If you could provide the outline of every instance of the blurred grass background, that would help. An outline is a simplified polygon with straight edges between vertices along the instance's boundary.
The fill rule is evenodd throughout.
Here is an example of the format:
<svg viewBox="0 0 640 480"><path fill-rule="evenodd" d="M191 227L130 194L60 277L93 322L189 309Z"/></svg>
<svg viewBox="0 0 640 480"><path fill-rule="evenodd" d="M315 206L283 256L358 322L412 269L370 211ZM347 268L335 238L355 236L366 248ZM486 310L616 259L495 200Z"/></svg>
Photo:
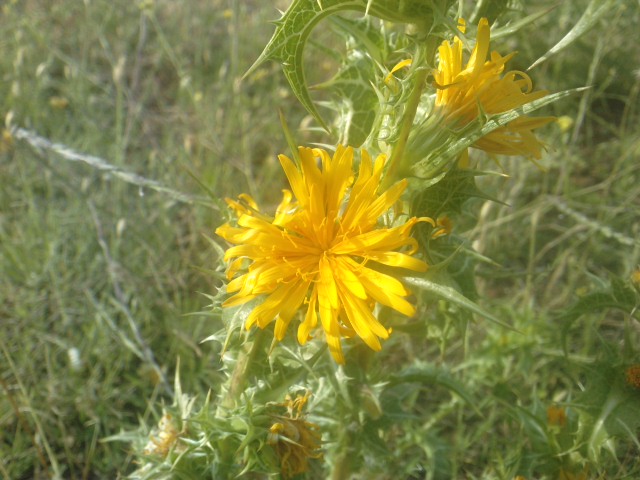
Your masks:
<svg viewBox="0 0 640 480"><path fill-rule="evenodd" d="M203 312L216 285L206 270L215 267L218 255L206 239L223 220L222 203L191 203L148 189L4 135L0 152L0 474L4 478L118 478L135 468L129 446L101 439L157 421L159 400L170 401L170 385L179 356L183 391L203 395L221 380L219 346L198 343L222 326ZM591 90L554 105L551 113L571 119L570 126L550 125L542 134L549 146L544 173L522 159L504 160L511 178L486 181L483 188L509 205L476 202L467 211L480 211L480 221L460 222L476 249L500 265L479 267L478 289L484 305L528 335L523 336L480 325L472 332L465 362L456 367L462 380L485 399L482 418L458 416L440 427L456 447L444 455L451 471L491 472L496 477L531 445L521 407L540 413L549 401L570 401L584 380L584 367L615 357L620 363L636 357L639 324L629 312L601 309L559 325L556 315L590 290L606 288L612 277L626 283L640 262L638 235L640 131L639 123L640 53L634 43L640 18L636 3L618 2L593 31L531 72L535 85L554 91L592 84ZM270 1L131 1L4 1L0 19L0 113L17 126L193 196L203 196L202 183L219 199L246 191L267 205L278 200L284 180L275 157L287 149L276 111L281 107L294 130L310 122L290 92L277 64L268 64L240 83L240 78L269 39L277 13ZM520 51L510 67L523 70L558 41L584 11L586 1L561 3L554 12L494 49ZM623 448L603 468L613 479L638 473L637 437L629 436ZM417 447L432 441L422 430L404 437L403 455L434 455ZM415 398L410 406L429 423L435 413ZM413 356L435 362L436 347L425 350L416 342ZM542 0L526 3L527 14L556 4ZM308 131L299 130L299 143L324 140ZM449 415L444 404L438 418Z"/></svg>

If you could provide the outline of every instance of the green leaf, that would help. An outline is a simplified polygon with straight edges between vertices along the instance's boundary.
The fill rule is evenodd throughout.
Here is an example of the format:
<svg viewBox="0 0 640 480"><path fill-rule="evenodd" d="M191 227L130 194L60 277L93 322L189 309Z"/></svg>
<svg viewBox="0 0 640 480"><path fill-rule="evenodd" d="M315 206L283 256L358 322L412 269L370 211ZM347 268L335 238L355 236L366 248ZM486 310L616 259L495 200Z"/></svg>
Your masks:
<svg viewBox="0 0 640 480"><path fill-rule="evenodd" d="M397 374L391 375L385 389L387 390L395 386L410 383L418 383L422 385L437 384L442 386L454 393L469 405L480 415L481 414L477 407L477 402L466 389L464 385L455 379L450 372L439 367L423 363L418 363Z"/></svg>
<svg viewBox="0 0 640 480"><path fill-rule="evenodd" d="M478 0L473 13L469 19L471 23L476 24L478 23L479 19L485 17L492 23L503 13L508 10L509 0Z"/></svg>
<svg viewBox="0 0 640 480"><path fill-rule="evenodd" d="M586 383L584 392L576 398L575 405L588 414L589 418L583 427L583 432L587 439L587 449L589 457L595 462L599 460L602 449L609 447L611 437L630 436L632 439L640 426L640 417L637 413L640 406L640 397L637 392L624 383L624 366L617 362L610 362L606 361L587 366L585 373Z"/></svg>
<svg viewBox="0 0 640 480"><path fill-rule="evenodd" d="M337 28L339 33L343 34L352 45L352 48L365 52L378 64L384 64L388 53L387 49L388 40L385 36L379 25L372 23L371 17L366 17L356 20L351 20L338 16L334 16L330 20L333 25Z"/></svg>
<svg viewBox="0 0 640 480"><path fill-rule="evenodd" d="M448 286L437 283L426 278L412 277L404 278L405 282L421 289L432 293L439 297L451 302L471 312L479 315L494 323L513 331L517 331L513 327L505 323L485 310L474 302L465 297L456 290Z"/></svg>
<svg viewBox="0 0 640 480"><path fill-rule="evenodd" d="M445 175L437 184L430 185L414 195L411 209L412 215L419 216L427 216L435 218L445 213L460 213L463 205L467 200L474 197L501 203L500 201L486 194L476 187L475 177L489 173L475 170L454 168Z"/></svg>
<svg viewBox="0 0 640 480"><path fill-rule="evenodd" d="M622 280L613 278L611 282L612 287L592 292L583 296L573 305L567 310L558 316L557 320L568 322L564 328L568 328L573 321L585 314L596 313L611 308L615 308L628 313L632 311L636 306L638 302L638 297L635 291L625 284Z"/></svg>
<svg viewBox="0 0 640 480"><path fill-rule="evenodd" d="M372 28L370 19L365 19L358 21L351 21L335 17L331 20L347 38L347 54L337 74L330 80L314 87L329 90L337 100L327 106L338 112L337 123L340 143L358 147L362 145L370 134L379 113L379 101L378 96L372 84L376 76L377 71L376 62L382 61L385 40L378 28Z"/></svg>
<svg viewBox="0 0 640 480"><path fill-rule="evenodd" d="M606 14L611 11L617 0L591 0L585 11L581 17L571 30L553 47L545 54L533 63L528 70L530 70L550 58L550 57L563 50L580 37L586 33Z"/></svg>
<svg viewBox="0 0 640 480"><path fill-rule="evenodd" d="M538 20L546 15L558 6L554 5L549 8L532 14L526 17L516 21L507 23L506 25L495 28L491 27L491 41L504 37L508 37L514 34ZM473 23L477 23L475 20Z"/></svg>
<svg viewBox="0 0 640 480"><path fill-rule="evenodd" d="M276 31L260 56L245 75L247 76L266 60L272 60L281 63L285 75L295 95L303 105L326 130L327 128L309 94L303 66L303 54L310 33L319 22L326 17L344 11L356 11L394 22L421 24L426 27L431 21L434 7L444 12L450 0L294 0L281 19L276 22Z"/></svg>

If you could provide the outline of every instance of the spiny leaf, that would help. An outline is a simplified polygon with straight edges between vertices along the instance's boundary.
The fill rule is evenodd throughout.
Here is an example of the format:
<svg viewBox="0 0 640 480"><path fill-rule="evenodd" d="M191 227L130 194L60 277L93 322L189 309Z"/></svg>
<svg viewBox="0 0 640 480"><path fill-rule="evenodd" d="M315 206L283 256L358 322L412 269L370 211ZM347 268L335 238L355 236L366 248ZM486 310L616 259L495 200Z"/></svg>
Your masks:
<svg viewBox="0 0 640 480"><path fill-rule="evenodd" d="M545 54L533 63L528 70L530 70L545 61L549 58L567 47L576 40L591 29L604 15L611 11L617 0L591 0L584 13L574 26L560 41Z"/></svg>
<svg viewBox="0 0 640 480"><path fill-rule="evenodd" d="M507 37L512 35L543 17L556 8L558 5L554 5L549 8L532 14L524 18L507 24L503 26L491 29L491 37L492 41L503 37Z"/></svg>
<svg viewBox="0 0 640 480"><path fill-rule="evenodd" d="M584 314L600 312L610 308L615 308L627 312L633 311L638 302L638 297L635 291L619 279L613 278L611 282L611 287L595 291L585 295L576 301L576 303L558 317L556 318L566 322L566 328L570 327L572 322Z"/></svg>
<svg viewBox="0 0 640 480"><path fill-rule="evenodd" d="M477 24L479 19L485 17L492 23L503 13L507 10L509 0L493 0L489 1L478 1L473 13L470 18L471 23Z"/></svg>
<svg viewBox="0 0 640 480"><path fill-rule="evenodd" d="M412 214L418 216L427 216L435 218L446 212L460 213L463 205L467 200L473 197L494 201L500 203L498 200L484 193L476 187L475 177L485 173L475 170L454 168L445 175L439 182L434 185L430 185L413 196L412 209Z"/></svg>
<svg viewBox="0 0 640 480"><path fill-rule="evenodd" d="M316 87L330 89L338 97L339 102L330 106L338 112L338 119L337 123L341 138L339 139L340 143L358 147L367 139L376 119L378 98L369 80L375 75L375 70L371 60L360 52L355 51L348 56L345 64L334 78Z"/></svg>
<svg viewBox="0 0 640 480"><path fill-rule="evenodd" d="M294 0L281 19L276 22L276 31L260 56L245 75L249 74L266 60L273 60L282 64L285 76L298 99L320 124L323 128L327 129L326 124L317 110L309 94L303 67L303 53L308 37L315 26L325 17L343 11L359 11L380 18L400 23L426 24L431 21L433 10L437 6L441 11L448 4L448 0L323 0Z"/></svg>
<svg viewBox="0 0 640 480"><path fill-rule="evenodd" d="M432 365L419 363L408 368L397 374L391 376L387 384L387 390L394 386L406 383L418 383L422 385L429 384L438 384L446 388L461 398L479 414L481 414L476 407L477 403L466 389L464 385L451 376L450 372Z"/></svg>
<svg viewBox="0 0 640 480"><path fill-rule="evenodd" d="M634 436L640 424L640 418L637 414L640 403L640 398L635 390L631 389L624 381L624 368L622 364L611 360L599 362L586 367L585 376L586 380L584 392L575 399L575 405L585 412L591 417L587 423L584 434L588 435L587 450L590 458L594 461L598 461L602 449L606 448L611 436Z"/></svg>
<svg viewBox="0 0 640 480"><path fill-rule="evenodd" d="M366 17L356 20L351 20L343 18L339 16L334 16L329 20L337 29L337 31L345 36L348 42L352 44L354 49L360 50L367 53L376 62L380 64L384 64L388 53L387 45L388 41L384 33L378 25L373 23L371 17Z"/></svg>
<svg viewBox="0 0 640 480"><path fill-rule="evenodd" d="M378 110L378 97L371 83L375 77L377 70L373 57L382 60L384 47L384 38L378 29L372 29L370 19L352 21L334 17L333 22L347 38L347 47L348 52L338 73L330 80L314 87L328 89L337 98L337 102L327 105L338 112L337 124L340 137L339 142L357 147L363 144L369 135L375 123Z"/></svg>

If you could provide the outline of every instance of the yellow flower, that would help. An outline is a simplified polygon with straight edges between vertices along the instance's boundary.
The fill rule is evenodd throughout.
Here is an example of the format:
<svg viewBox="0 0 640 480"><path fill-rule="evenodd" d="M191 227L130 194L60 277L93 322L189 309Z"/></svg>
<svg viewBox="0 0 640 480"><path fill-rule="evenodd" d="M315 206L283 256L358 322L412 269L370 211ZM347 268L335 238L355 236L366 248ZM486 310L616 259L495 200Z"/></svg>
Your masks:
<svg viewBox="0 0 640 480"><path fill-rule="evenodd" d="M475 48L463 69L463 43L459 37L455 37L452 43L445 41L440 45L438 67L434 74L437 91L435 105L445 119L458 125L463 126L475 120L482 113L490 115L504 113L547 95L546 91L532 91L532 82L528 75L519 71L511 71L504 73L506 63L514 56L515 52L503 57L493 50L490 55L490 60L486 60L489 53L490 30L487 18L482 18L479 23ZM533 117L522 116L493 131L477 141L473 146L489 153L509 155L523 155L540 159L543 146L531 131L553 121L553 117ZM464 33L466 25L463 19L459 19L459 30Z"/></svg>
<svg viewBox="0 0 640 480"><path fill-rule="evenodd" d="M310 395L309 391L303 396L298 396L293 400L288 394L285 403L279 405L287 408L287 416L274 415L275 422L271 425L266 443L273 447L280 461L281 473L283 478L287 479L308 470L308 459L313 458L321 458L320 446L321 438L318 425L305 421L302 410Z"/></svg>
<svg viewBox="0 0 640 480"><path fill-rule="evenodd" d="M282 154L279 158L293 191L284 190L283 199L273 217L262 214L253 200L245 194L238 202L227 200L238 215L237 226L227 224L217 228L216 233L234 245L225 253L225 261L229 262L227 292L235 294L222 305L226 307L239 305L259 297L265 297L261 304L255 307L246 320L247 330L254 325L264 328L275 320L274 336L279 341L283 339L289 324L301 307L306 311L296 332L299 344L306 344L319 319L330 351L337 363L344 363L340 337L359 336L371 349L381 350L380 338L387 339L390 332L376 318L373 313L376 301L410 317L416 312L414 306L405 299L410 293L398 279L380 271L379 266L425 272L428 264L411 256L417 249L417 241L410 236L411 228L419 221L435 222L428 218L410 218L405 223L390 227L378 227L378 220L397 202L408 184L404 179L383 192L378 193L386 157L380 154L374 162L363 148L358 174L353 176L353 148L339 146L332 159L325 150L300 147L299 151L301 162L299 166ZM235 276L247 264L247 272Z"/></svg>
<svg viewBox="0 0 640 480"><path fill-rule="evenodd" d="M573 472L565 468L561 468L558 475L558 480L587 480L588 476L588 470L586 468L579 472Z"/></svg>
<svg viewBox="0 0 640 480"><path fill-rule="evenodd" d="M2 129L0 133L0 154L9 152L13 149L14 143L13 136L10 130L6 129Z"/></svg>
<svg viewBox="0 0 640 480"><path fill-rule="evenodd" d="M52 108L58 110L63 110L67 108L69 104L69 102L67 98L59 96L53 96L49 98L49 103L51 107Z"/></svg>

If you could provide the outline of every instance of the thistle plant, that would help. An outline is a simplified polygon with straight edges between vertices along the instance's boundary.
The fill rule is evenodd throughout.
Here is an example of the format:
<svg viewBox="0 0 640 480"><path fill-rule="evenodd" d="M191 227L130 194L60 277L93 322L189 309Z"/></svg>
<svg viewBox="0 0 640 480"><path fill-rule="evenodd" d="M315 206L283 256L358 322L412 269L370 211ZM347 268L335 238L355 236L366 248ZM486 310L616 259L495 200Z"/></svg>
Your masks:
<svg viewBox="0 0 640 480"><path fill-rule="evenodd" d="M499 161L507 155L533 161L544 171L547 143L539 133L556 119L537 111L579 90L552 92L537 88L536 73L509 69L516 53L504 48L505 39L519 29L527 29L547 11L513 21L506 2L480 2L475 10L454 0L295 0L275 25L274 35L244 78L249 78L266 62L279 62L295 96L315 122L313 147L299 145L285 118L281 123L290 151L277 157L288 184L272 185L283 197L276 207L266 207L246 192L226 200L227 222L212 227L211 243L221 256L213 269L218 291L209 295L211 315L223 321L224 328L205 339L220 346L226 383L214 386L205 400L184 394L177 377L174 400L144 441L138 439L138 469L131 478L300 478L446 478L447 468L439 464L428 430L456 407L481 416L482 405L451 372L465 363L467 337L475 324L497 336L523 335L523 325L513 325L486 309L476 297L474 265L492 262L473 250L474 237L465 235L457 225L473 223L481 215L473 198L491 199L479 187L479 178L510 174ZM539 471L551 478L579 478L600 452L602 430L613 410L625 411L638 387L637 365L623 369L627 359L617 358L618 378L610 395L583 405L596 416L607 405L606 415L578 425L574 410L551 402L523 421L543 453ZM348 45L331 79L311 87L303 60L314 28L332 28ZM401 405L419 398L424 385L445 390L452 399L423 424L421 436L409 436ZM511 460L501 478L524 478L536 469ZM423 348L428 341L440 347L440 358L409 355L407 351ZM429 449L430 465L406 462L412 450ZM462 351L445 361L447 345L456 342ZM619 285L630 305L638 296L630 287ZM575 37L592 18L586 16L575 28Z"/></svg>

